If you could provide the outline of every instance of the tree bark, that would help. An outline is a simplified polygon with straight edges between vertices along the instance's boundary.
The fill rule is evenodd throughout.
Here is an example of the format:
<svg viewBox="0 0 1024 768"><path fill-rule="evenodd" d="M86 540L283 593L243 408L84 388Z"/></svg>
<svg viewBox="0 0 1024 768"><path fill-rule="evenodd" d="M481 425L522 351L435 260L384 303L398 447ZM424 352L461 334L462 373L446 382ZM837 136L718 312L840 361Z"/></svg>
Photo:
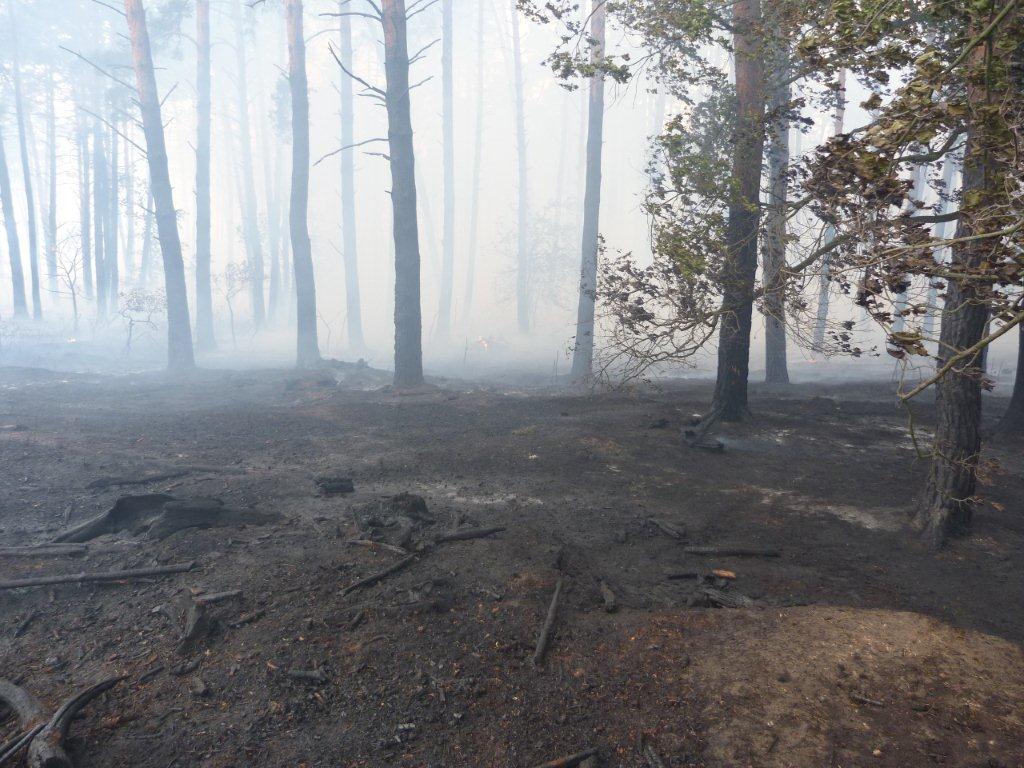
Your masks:
<svg viewBox="0 0 1024 768"><path fill-rule="evenodd" d="M776 40L773 58L772 89L770 105L770 140L768 150L769 185L763 263L765 335L766 384L789 384L787 360L785 309L785 283L783 272L786 263L788 175L790 156L790 122L788 114L791 97L788 60L784 41Z"/></svg>
<svg viewBox="0 0 1024 768"><path fill-rule="evenodd" d="M394 385L397 389L415 387L423 384L420 262L415 165L411 112L405 0L382 0L386 83L385 99L388 119L389 160L392 179L392 215L395 252L395 368Z"/></svg>
<svg viewBox="0 0 1024 768"><path fill-rule="evenodd" d="M0 124L0 200L4 219L12 284L13 309L15 317L26 317L28 313L26 298L24 278L18 233L14 210L14 204L6 156L2 126Z"/></svg>
<svg viewBox="0 0 1024 768"><path fill-rule="evenodd" d="M127 18L135 73L146 141L151 189L156 210L156 220L163 261L168 325L168 368L174 370L194 368L194 361L183 259L169 174L160 101L155 78L149 38L142 0L125 0L125 10Z"/></svg>
<svg viewBox="0 0 1024 768"><path fill-rule="evenodd" d="M996 207L1004 192L994 180L999 170L994 159L993 132L983 116L989 114L984 83L978 78L968 77L967 98L975 107L975 115L969 115L963 165L963 202L956 232L956 240L966 239L952 245L950 274L947 280L937 363L940 368L953 354L971 347L982 339L989 316L989 303L977 283L968 277L975 274L987 257L989 247L984 239L968 239L986 229L984 219L986 207ZM971 522L981 441L982 379L981 358L979 354L954 366L936 385L936 423L932 463L925 491L916 512L916 521L926 540L935 548L943 546L951 535L966 532ZM968 64L975 73L986 68L987 46L979 45L972 53Z"/></svg>
<svg viewBox="0 0 1024 768"><path fill-rule="evenodd" d="M38 239L35 202L29 160L27 140L27 128L20 69L20 62L17 43L18 37L14 19L13 3L9 2L8 6L12 44L11 48L13 59L11 70L13 83L20 154L23 173L23 185L26 199L31 289L33 304L33 319L38 320L42 319L41 293L38 252Z"/></svg>
<svg viewBox="0 0 1024 768"><path fill-rule="evenodd" d="M320 359L317 337L317 318L315 284L308 225L309 153L309 105L303 30L303 0L286 0L288 47L292 113L293 154L290 207L290 229L293 257L296 294L297 324L297 364L300 368L315 365Z"/></svg>
<svg viewBox="0 0 1024 768"><path fill-rule="evenodd" d="M530 271L531 249L529 226L529 215L527 145L525 122L524 86L523 78L519 13L517 4L515 0L511 3L515 106L515 121L518 177L517 242L516 307L518 329L525 334L530 328Z"/></svg>
<svg viewBox="0 0 1024 768"><path fill-rule="evenodd" d="M590 78L589 91L588 127L581 255L581 272L575 341L571 376L576 383L587 383L592 377L599 241L599 223L601 195L603 129L604 119L604 76L599 71ZM599 62L604 54L606 19L606 0L593 0L590 35L593 42L592 62Z"/></svg>
<svg viewBox="0 0 1024 768"><path fill-rule="evenodd" d="M196 0L197 73L196 78L197 102L196 182L196 264L195 268L196 302L196 346L201 353L215 349L216 343L213 322L211 259L211 112L212 108L211 89L210 0Z"/></svg>
<svg viewBox="0 0 1024 768"><path fill-rule="evenodd" d="M451 325L454 270L455 207L454 134L453 33L453 0L442 0L442 140L444 193L443 204L442 265L438 326L438 337L444 340L448 337Z"/></svg>
<svg viewBox="0 0 1024 768"><path fill-rule="evenodd" d="M241 150L243 193L242 203L243 213L243 230L250 273L250 298L255 326L261 326L265 319L264 282L264 267L257 206L248 101L248 77L243 26L243 12L240 0L235 0L234 6L237 96L236 106Z"/></svg>
<svg viewBox="0 0 1024 768"><path fill-rule="evenodd" d="M340 111L342 152L341 157L342 254L345 274L346 306L346 322L350 347L358 351L365 347L362 320L358 262L354 172L354 104L352 79L342 72L340 87ZM342 63L351 73L352 69L353 48L351 17L345 14L348 0L339 0L340 26L339 54Z"/></svg>
<svg viewBox="0 0 1024 768"><path fill-rule="evenodd" d="M826 253L822 262L822 270L819 283L818 300L815 325L812 340L813 349L821 351L823 347L829 309L831 280L829 272L830 260L830 254ZM833 135L841 135L844 131L846 100L846 70L840 70L838 77L838 85L837 102L833 118ZM826 224L824 241L826 245L833 242L837 234L834 224Z"/></svg>
<svg viewBox="0 0 1024 768"><path fill-rule="evenodd" d="M471 204L465 280L464 304L461 315L464 319L469 317L475 288L475 268L479 234L480 188L483 145L484 91L484 3L478 3L477 26L476 97L476 118L472 175Z"/></svg>
<svg viewBox="0 0 1024 768"><path fill-rule="evenodd" d="M760 171L764 147L763 121L765 104L764 70L760 42L756 28L761 19L761 0L737 0L733 5L733 19L737 104L737 114L732 171L734 190L729 204L725 261L723 268L723 293L719 335L717 379L712 412L726 422L742 420L748 413L748 382L750 341L753 295L758 256L759 202Z"/></svg>

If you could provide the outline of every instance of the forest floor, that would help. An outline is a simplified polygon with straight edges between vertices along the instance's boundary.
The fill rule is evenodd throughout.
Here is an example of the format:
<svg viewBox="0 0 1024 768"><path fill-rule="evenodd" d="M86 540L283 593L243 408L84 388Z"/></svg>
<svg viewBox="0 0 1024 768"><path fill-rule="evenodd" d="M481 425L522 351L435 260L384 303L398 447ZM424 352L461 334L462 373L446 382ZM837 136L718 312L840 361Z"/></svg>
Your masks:
<svg viewBox="0 0 1024 768"><path fill-rule="evenodd" d="M230 507L281 514L271 524L185 530L158 540L139 530L104 535L78 557L0 557L0 579L196 562L189 572L141 580L0 590L0 670L51 707L74 691L108 675L127 676L74 722L69 746L76 766L526 768L596 747L604 767L648 768L642 749L655 750L665 766L938 766L1008 768L1024 765L1024 452L1015 444L998 445L973 534L937 555L921 546L905 522L928 466L915 455L906 413L895 407L890 386L854 384L752 390L753 421L723 430L724 454L689 449L679 438L692 413L706 407L711 389L703 382L592 396L449 381L412 393L392 393L378 372L341 367L323 372L200 372L184 384L154 374L116 377L10 369L0 370L0 547L40 543L110 507L120 495L163 492L178 498L217 497ZM210 606L208 631L180 650L186 605L197 596L238 589L242 597ZM418 555L378 583L344 593L346 588L404 558L393 549L348 544L373 537L403 543ZM562 594L547 655L534 665L535 644L557 582ZM685 550L697 546L777 548L779 557L699 556ZM424 497L429 511L389 518L387 498L406 492ZM457 526L505 528L484 538L435 544L436 536ZM692 597L710 585L747 608L700 607ZM355 493L324 496L315 479L335 475L353 479ZM920 405L916 428L926 445L930 406ZM601 581L616 595L617 611L604 611ZM16 729L0 713L0 744ZM176 474L132 487L108 483Z"/></svg>

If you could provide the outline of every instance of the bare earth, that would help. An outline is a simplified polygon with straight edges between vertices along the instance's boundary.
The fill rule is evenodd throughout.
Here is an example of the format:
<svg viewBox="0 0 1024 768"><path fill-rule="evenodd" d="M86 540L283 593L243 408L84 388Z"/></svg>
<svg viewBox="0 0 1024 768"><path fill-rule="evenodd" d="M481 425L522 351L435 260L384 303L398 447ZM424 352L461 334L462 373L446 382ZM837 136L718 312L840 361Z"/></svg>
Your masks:
<svg viewBox="0 0 1024 768"><path fill-rule="evenodd" d="M0 547L39 543L110 507L120 495L165 492L178 498L217 497L230 507L280 513L284 520L271 525L184 530L157 542L133 530L97 539L78 557L0 557L0 579L196 562L191 572L139 581L0 590L0 676L15 680L50 706L95 680L122 673L127 679L88 707L72 727L71 752L77 766L528 767L593 747L605 766L648 767L640 742L657 751L666 766L945 766L984 768L1024 766L1024 459L1019 445L1000 444L974 534L937 556L920 546L905 523L927 466L916 458L906 417L881 385L754 389L752 423L728 429L724 455L689 449L678 437L690 414L706 406L710 392L702 383L588 397L451 382L400 395L387 390L381 373L343 368L322 372L201 372L184 384L157 375L106 377L10 369L0 371ZM402 559L393 549L352 545L361 511L403 491L423 496L435 523L418 521L410 545L420 556L378 583L342 595L345 587ZM211 630L184 654L177 649L190 595L238 589L243 597L211 607ZM665 575L714 569L736 574L709 583L755 603L740 609L688 606L697 581ZM565 585L550 647L539 666L532 662L537 635L558 579ZM685 547L723 545L781 549L778 558L691 555ZM506 527L485 538L431 545L436 536L455 527ZM323 496L314 481L327 474L353 478L355 494ZM134 486L88 488L101 478L143 478L160 473L181 476ZM601 580L616 594L617 612L603 610ZM918 430L926 446L929 408L920 405ZM11 719L0 721L0 744L16 730ZM291 677L295 670L322 672L320 680Z"/></svg>

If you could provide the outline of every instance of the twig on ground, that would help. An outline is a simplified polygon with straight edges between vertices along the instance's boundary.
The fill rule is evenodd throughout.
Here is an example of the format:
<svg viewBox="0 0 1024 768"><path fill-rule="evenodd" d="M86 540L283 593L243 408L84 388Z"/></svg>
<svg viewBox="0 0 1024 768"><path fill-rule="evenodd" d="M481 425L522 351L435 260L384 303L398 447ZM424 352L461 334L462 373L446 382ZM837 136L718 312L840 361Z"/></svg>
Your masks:
<svg viewBox="0 0 1024 768"><path fill-rule="evenodd" d="M194 568L195 560L186 563L155 567L151 568L129 569L118 571L90 573L85 572L72 574L0 581L0 590L68 583L114 582L139 578L167 575L186 572Z"/></svg>
<svg viewBox="0 0 1024 768"><path fill-rule="evenodd" d="M533 657L533 665L539 665L546 653L551 637L552 631L557 615L559 600L563 584L561 578L557 583L550 603L545 621L541 628Z"/></svg>

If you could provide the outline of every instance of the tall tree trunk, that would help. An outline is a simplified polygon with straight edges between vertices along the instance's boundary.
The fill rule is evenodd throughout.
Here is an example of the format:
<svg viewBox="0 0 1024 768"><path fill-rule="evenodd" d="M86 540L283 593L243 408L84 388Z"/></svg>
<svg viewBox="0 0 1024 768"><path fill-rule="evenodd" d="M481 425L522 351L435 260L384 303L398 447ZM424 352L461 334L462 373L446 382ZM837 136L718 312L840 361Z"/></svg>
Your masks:
<svg viewBox="0 0 1024 768"><path fill-rule="evenodd" d="M264 284L264 268L255 185L248 98L248 79L242 7L240 0L234 2L237 97L237 111L242 170L243 192L243 230L250 272L250 297L254 322L258 326L263 324L265 317Z"/></svg>
<svg viewBox="0 0 1024 768"><path fill-rule="evenodd" d="M83 275L84 293L87 299L93 299L93 293L91 211L91 187L89 133L88 127L83 113L79 112L78 119L78 151L80 170L80 224L81 264Z"/></svg>
<svg viewBox="0 0 1024 768"><path fill-rule="evenodd" d="M530 272L531 246L529 234L529 215L527 147L521 44L519 14L517 4L514 0L511 4L513 48L513 70L515 101L515 120L518 173L517 247L516 308L518 328L522 332L528 332L530 328Z"/></svg>
<svg viewBox="0 0 1024 768"><path fill-rule="evenodd" d="M340 111L342 152L341 157L342 254L345 273L346 305L346 322L350 347L359 350L365 347L362 324L361 299L358 265L354 172L354 104L352 80L342 72L340 87ZM340 26L340 60L347 70L352 72L353 47L351 17L345 14L348 0L339 0Z"/></svg>
<svg viewBox="0 0 1024 768"><path fill-rule="evenodd" d="M826 253L822 262L822 269L819 284L816 318L812 339L812 347L816 350L823 350L829 307L831 280L829 271L830 265L830 254ZM844 131L846 100L846 70L839 70L838 81L837 102L833 117L833 135L841 135ZM824 242L827 246L833 242L837 234L834 224L828 223L825 228Z"/></svg>
<svg viewBox="0 0 1024 768"><path fill-rule="evenodd" d="M725 421L742 420L748 412L748 380L751 325L754 284L758 258L758 234L760 213L759 192L764 140L763 122L765 105L764 69L760 42L756 28L761 18L761 0L737 0L733 5L733 16L737 109L736 131L732 167L733 192L729 203L723 283L722 314L720 318L717 377L712 413Z"/></svg>
<svg viewBox="0 0 1024 768"><path fill-rule="evenodd" d="M108 202L107 185L107 176L109 170L104 151L104 138L99 118L94 118L93 125L93 227L95 249L95 270L97 313L100 318L106 317L107 311L109 283L106 272L106 248L109 238L106 234L107 217L106 208Z"/></svg>
<svg viewBox="0 0 1024 768"><path fill-rule="evenodd" d="M411 112L405 0L382 0L385 53L386 93L385 99L388 118L389 160L392 179L391 199L395 253L395 388L417 387L423 383L420 266L415 169Z"/></svg>
<svg viewBox="0 0 1024 768"><path fill-rule="evenodd" d="M157 227L163 262L168 321L168 367L172 370L192 368L194 363L185 275L175 207L169 173L160 103L142 0L124 0L146 142L150 181L156 212Z"/></svg>
<svg viewBox="0 0 1024 768"><path fill-rule="evenodd" d="M49 201L47 213L46 234L46 258L48 287L52 294L57 291L57 246L56 242L57 232L57 171L56 146L55 89L52 69L48 74L46 87L47 107L47 124L46 128L48 157L48 185Z"/></svg>
<svg viewBox="0 0 1024 768"><path fill-rule="evenodd" d="M125 201L125 235L124 260L125 274L123 278L123 283L132 284L131 277L135 270L136 222L134 159L131 149L131 144L125 139L124 144L124 157ZM127 137L131 129L129 121L125 121L124 128Z"/></svg>
<svg viewBox="0 0 1024 768"><path fill-rule="evenodd" d="M11 32L13 61L11 71L13 81L20 154L23 173L23 183L26 200L31 288L33 304L33 319L42 320L41 292L39 268L36 210L27 141L27 123L22 88L20 65L17 41L18 35L16 28L12 0L9 0L8 7Z"/></svg>
<svg viewBox="0 0 1024 768"><path fill-rule="evenodd" d="M107 209L107 219L105 223L106 244L104 250L104 261L108 290L108 310L117 311L119 300L118 294L119 285L118 234L120 177L118 151L118 136L113 108L111 109L110 146L110 173L108 190L109 198Z"/></svg>
<svg viewBox="0 0 1024 768"><path fill-rule="evenodd" d="M476 93L475 97L476 113L473 166L472 175L471 204L465 280L464 306L462 310L462 318L469 318L475 286L475 269L478 245L479 227L480 191L484 129L484 2L478 5L477 28Z"/></svg>
<svg viewBox="0 0 1024 768"><path fill-rule="evenodd" d="M986 79L978 74L988 68L989 45L976 46L968 58L967 98L974 108L973 116L969 114L963 164L963 191L960 216L951 252L951 266L946 284L937 364L941 367L951 356L974 346L982 339L989 316L989 304L983 288L971 278L989 256L989 239L973 237L987 230L986 214L1004 207L1007 193L999 178L1001 174L996 159L1002 141L1000 132L992 127L992 95L986 91ZM936 422L932 463L925 491L916 512L916 521L927 541L940 548L951 535L966 531L970 526L981 442L982 385L981 355L977 354L954 366L936 385ZM979 26L974 26L972 35L977 33ZM1018 90L1017 98L1024 97Z"/></svg>
<svg viewBox="0 0 1024 768"><path fill-rule="evenodd" d="M277 180L282 179L282 151L278 142L273 141L273 170L267 195L268 205L268 243L271 260L269 283L269 296L268 313L272 321L276 322L279 318L281 300L286 282L287 271L282 262L283 244L282 240L281 201L282 194Z"/></svg>
<svg viewBox="0 0 1024 768"><path fill-rule="evenodd" d="M309 105L303 30L303 0L286 0L289 67L288 71L291 91L293 147L290 211L290 230L294 265L297 317L297 366L304 367L315 365L320 359L317 336L317 317L314 273L308 228L309 150Z"/></svg>
<svg viewBox="0 0 1024 768"><path fill-rule="evenodd" d="M144 289L148 288L151 278L153 235L154 211L154 202L151 186L147 191L147 202L144 216L143 243L139 276L139 285Z"/></svg>
<svg viewBox="0 0 1024 768"><path fill-rule="evenodd" d="M13 310L16 317L26 317L28 312L26 298L24 278L18 234L14 210L14 204L6 156L2 126L0 124L0 195L7 239L9 260L12 283Z"/></svg>
<svg viewBox="0 0 1024 768"><path fill-rule="evenodd" d="M453 0L442 0L442 138L444 194L443 205L442 264L438 326L438 336L444 340L448 337L451 325L454 270L455 207L454 134L453 35Z"/></svg>
<svg viewBox="0 0 1024 768"><path fill-rule="evenodd" d="M578 383L588 382L592 376L599 241L599 221L601 194L603 129L604 107L604 78L601 71L590 77L586 172L581 255L581 272L575 341L572 368L572 379ZM606 17L606 0L593 0L590 36L593 42L591 60L596 63L602 59L604 54Z"/></svg>
<svg viewBox="0 0 1024 768"><path fill-rule="evenodd" d="M922 200L927 190L927 176L928 164L918 164L913 168L910 199L905 204L903 210L906 215L911 215L916 209L911 200ZM908 309L907 302L907 291L901 291L896 296L894 302L895 314L892 327L893 331L897 333L903 332L906 327L906 318L903 313Z"/></svg>
<svg viewBox="0 0 1024 768"><path fill-rule="evenodd" d="M791 97L788 60L784 41L776 40L775 45L773 84L770 105L770 139L768 151L769 182L766 229L763 259L763 278L765 289L763 302L766 330L765 341L766 383L773 384L789 383L787 360L785 309L785 282L783 271L786 263L788 175L790 156L790 122L788 114Z"/></svg>
<svg viewBox="0 0 1024 768"><path fill-rule="evenodd" d="M196 263L195 267L196 303L196 346L200 352L208 352L216 347L213 320L211 250L211 79L210 0L197 0L196 7L197 74L196 79L197 102L196 181Z"/></svg>

